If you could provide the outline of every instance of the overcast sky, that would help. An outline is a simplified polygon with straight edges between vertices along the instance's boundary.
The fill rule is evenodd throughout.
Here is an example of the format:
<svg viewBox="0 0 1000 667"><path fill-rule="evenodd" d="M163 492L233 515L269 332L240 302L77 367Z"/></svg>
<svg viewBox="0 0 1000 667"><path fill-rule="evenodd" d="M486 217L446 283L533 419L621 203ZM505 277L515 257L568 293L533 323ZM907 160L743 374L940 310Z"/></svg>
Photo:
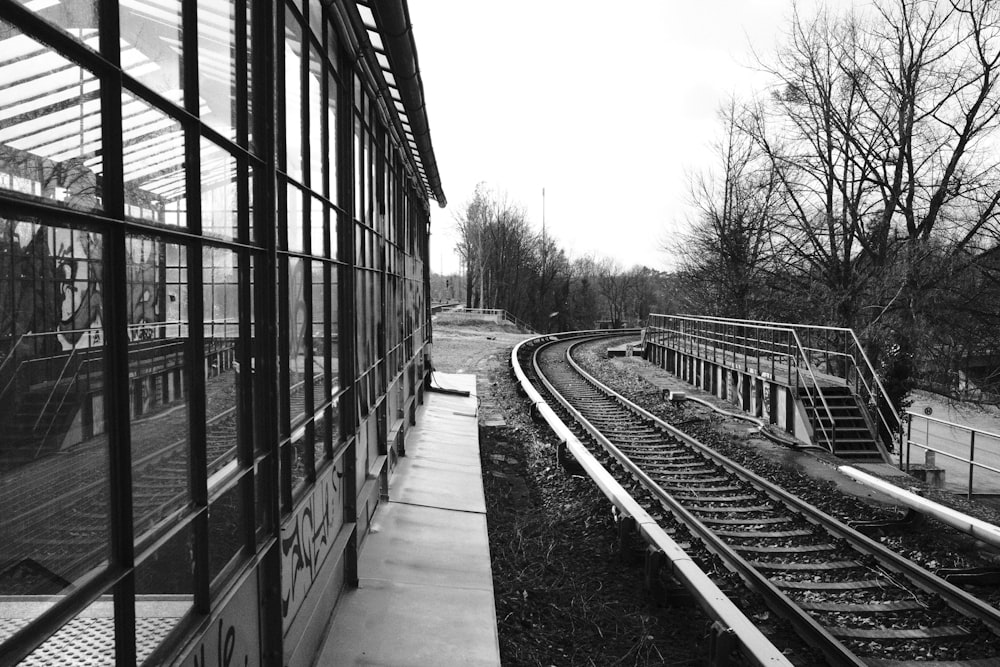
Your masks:
<svg viewBox="0 0 1000 667"><path fill-rule="evenodd" d="M625 268L638 264L669 270L672 260L661 248L663 239L685 223L688 175L710 163L710 145L718 135L717 111L726 98L763 90L768 79L754 69L750 46L769 56L791 10L792 0L491 0L409 0L434 149L448 205L444 210L432 205L431 270L457 273L455 218L472 196L477 183L484 182L523 206L532 225L541 230L543 187L546 231L574 258L589 254L616 258Z"/></svg>

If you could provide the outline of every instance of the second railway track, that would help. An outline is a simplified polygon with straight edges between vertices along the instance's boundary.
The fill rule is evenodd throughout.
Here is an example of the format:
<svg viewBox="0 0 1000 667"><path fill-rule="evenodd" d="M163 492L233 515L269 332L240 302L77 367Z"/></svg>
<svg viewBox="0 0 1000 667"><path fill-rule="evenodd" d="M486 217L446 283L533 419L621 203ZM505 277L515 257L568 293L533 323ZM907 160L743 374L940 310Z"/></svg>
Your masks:
<svg viewBox="0 0 1000 667"><path fill-rule="evenodd" d="M1000 664L1000 611L951 584L732 461L601 385L572 360L571 348L585 343L576 340L546 342L522 348L519 361L539 391L547 392L551 405L561 404L566 420L611 472L631 488L641 487L650 515L662 518L667 532L687 532L681 539L708 551L755 592L833 665L914 665L982 667Z"/></svg>

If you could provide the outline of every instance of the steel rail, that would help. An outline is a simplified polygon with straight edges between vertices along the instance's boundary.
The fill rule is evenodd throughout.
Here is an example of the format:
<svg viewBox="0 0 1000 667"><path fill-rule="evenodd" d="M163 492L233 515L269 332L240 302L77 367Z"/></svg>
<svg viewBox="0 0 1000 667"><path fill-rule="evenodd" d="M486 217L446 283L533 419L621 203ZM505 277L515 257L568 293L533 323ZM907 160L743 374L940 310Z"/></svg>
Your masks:
<svg viewBox="0 0 1000 667"><path fill-rule="evenodd" d="M584 429L635 478L661 502L686 526L701 539L704 545L721 559L729 569L739 574L750 589L763 597L770 608L790 622L800 636L835 664L864 667L867 663L847 648L805 610L793 602L761 572L755 568L719 537L708 527L677 501L616 446L557 390L546 380L539 369L539 376L552 394ZM571 357L572 348L580 343L574 343L565 353L566 362L589 383L612 399L621 400L617 393L598 382L581 368Z"/></svg>
<svg viewBox="0 0 1000 667"><path fill-rule="evenodd" d="M723 632L730 632L739 641L743 655L758 665L790 665L791 663L691 559L596 459L554 412L528 380L518 360L519 350L527 343L538 343L533 355L536 373L539 379L555 397L559 395L537 367L537 353L549 345L561 342L558 337L546 336L518 343L511 353L511 367L533 406L546 421L601 490L618 509L635 520L637 528L646 541L663 553L671 563L672 572L691 593L705 612L715 621L723 625ZM619 330L613 334L581 332L577 335L589 335L588 339L620 336L623 332Z"/></svg>
<svg viewBox="0 0 1000 667"><path fill-rule="evenodd" d="M600 383L570 358L569 364L593 385L633 412L654 422L716 463L725 467L745 481L757 487L779 502L784 503L800 512L809 521L820 526L835 536L844 539L857 550L873 555L897 573L907 577L924 591L940 596L954 609L963 614L981 620L995 632L1000 632L1000 611L987 603L939 577L865 535L853 529L728 458L714 451L694 438L673 426Z"/></svg>

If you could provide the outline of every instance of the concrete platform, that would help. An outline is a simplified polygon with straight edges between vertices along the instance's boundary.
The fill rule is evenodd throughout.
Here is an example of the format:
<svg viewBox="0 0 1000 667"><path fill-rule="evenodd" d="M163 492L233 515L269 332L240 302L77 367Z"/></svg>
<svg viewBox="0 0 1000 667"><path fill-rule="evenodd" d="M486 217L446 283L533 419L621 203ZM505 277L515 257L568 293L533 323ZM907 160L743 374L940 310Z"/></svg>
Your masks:
<svg viewBox="0 0 1000 667"><path fill-rule="evenodd" d="M479 451L476 385L475 376L435 374L441 385L470 392L470 397L427 392L425 403L417 411L417 425L406 434L405 453L389 482L389 500L381 504L359 555L359 586L344 593L334 612L328 634L314 664L319 665L465 666L469 665L500 666L495 607Z"/></svg>

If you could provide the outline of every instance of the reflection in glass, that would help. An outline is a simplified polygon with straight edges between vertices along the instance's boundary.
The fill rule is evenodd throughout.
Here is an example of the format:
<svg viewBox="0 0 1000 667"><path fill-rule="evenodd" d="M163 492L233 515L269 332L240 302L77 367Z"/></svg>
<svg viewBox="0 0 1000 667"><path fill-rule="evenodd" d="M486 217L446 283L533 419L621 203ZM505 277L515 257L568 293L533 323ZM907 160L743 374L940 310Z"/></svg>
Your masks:
<svg viewBox="0 0 1000 667"><path fill-rule="evenodd" d="M180 529L152 553L142 557L135 570L136 600L136 646L140 665L152 653L186 614L193 609L194 573L194 532L190 524Z"/></svg>
<svg viewBox="0 0 1000 667"><path fill-rule="evenodd" d="M303 489L303 483L306 479L307 472L306 463L307 449L311 449L311 438L307 437L309 432L305 429L301 429L298 433L298 437L293 437L292 442L284 445L291 448L291 486L292 490L301 492Z"/></svg>
<svg viewBox="0 0 1000 667"><path fill-rule="evenodd" d="M310 371L307 367L307 355L309 327L305 287L309 269L307 260L289 257L287 282L288 288L288 335L289 341L287 357L289 380L288 394L290 403L290 425L294 428L306 415L306 386Z"/></svg>
<svg viewBox="0 0 1000 667"><path fill-rule="evenodd" d="M239 334L240 311L239 304L240 291L237 253L229 249L205 247L203 251L203 287L204 365L206 376L206 437L208 476L214 475L235 459L239 432L240 360L242 352Z"/></svg>
<svg viewBox="0 0 1000 667"><path fill-rule="evenodd" d="M96 37L98 25L97 0L75 0L71 2L61 2L57 0L17 0L17 2L53 24L63 29L95 50L99 48Z"/></svg>
<svg viewBox="0 0 1000 667"><path fill-rule="evenodd" d="M202 0L198 5L198 39L199 91L202 102L201 119L226 137L235 140L236 74L235 7L234 0Z"/></svg>
<svg viewBox="0 0 1000 667"><path fill-rule="evenodd" d="M185 247L156 237L130 235L126 240L126 273L129 322L129 386L133 472L134 524L137 537L156 526L162 519L188 502L189 420L189 403L186 389L189 373L198 368L186 360L188 332L188 273Z"/></svg>
<svg viewBox="0 0 1000 667"><path fill-rule="evenodd" d="M243 499L241 488L243 480L233 486L211 503L209 510L209 568L210 580L214 581L219 574L234 557L239 554L244 544L244 524Z"/></svg>
<svg viewBox="0 0 1000 667"><path fill-rule="evenodd" d="M0 572L0 595L57 595L65 592L107 560L109 540L109 466L103 407L105 400L105 352L102 313L103 241L98 233L49 226L23 220L0 218L0 424Z"/></svg>
<svg viewBox="0 0 1000 667"><path fill-rule="evenodd" d="M304 252L304 228L303 219L304 215L303 200L303 192L289 182L286 186L287 198L286 206L287 218L287 250L294 252Z"/></svg>
<svg viewBox="0 0 1000 667"><path fill-rule="evenodd" d="M331 377L330 381L331 393L336 395L342 385L340 374L339 351L339 323L338 310L339 306L338 287L340 280L341 265L333 264L328 276L329 284L329 291L327 295L327 301L330 324L330 336L328 341L330 364L328 371Z"/></svg>
<svg viewBox="0 0 1000 667"><path fill-rule="evenodd" d="M302 83L301 79L302 63L302 29L291 10L286 9L285 18L285 30L284 53L285 61L284 74L285 96L285 130L283 134L286 146L286 172L289 177L301 181L303 177L302 150Z"/></svg>
<svg viewBox="0 0 1000 667"><path fill-rule="evenodd" d="M328 287L325 275L327 271L326 264L314 260L312 272L312 338L313 360L312 380L313 386L313 412L330 399L325 387L325 373L327 361L328 343L328 338L326 334L326 304L328 300Z"/></svg>
<svg viewBox="0 0 1000 667"><path fill-rule="evenodd" d="M184 134L180 123L139 98L123 92L122 98L125 198L125 212L128 217L156 223L177 226L186 226L184 151Z"/></svg>
<svg viewBox="0 0 1000 667"><path fill-rule="evenodd" d="M322 128L324 117L324 101L322 89L323 75L322 59L315 47L310 47L309 52L309 68L307 73L309 109L309 143L311 152L309 168L310 174L310 188L317 193L323 193L323 172L322 168L323 156Z"/></svg>
<svg viewBox="0 0 1000 667"><path fill-rule="evenodd" d="M120 19L121 59L123 70L172 102L183 105L183 92L181 86L182 65L181 61L182 39L181 0L135 0L119 3Z"/></svg>
<svg viewBox="0 0 1000 667"><path fill-rule="evenodd" d="M324 257L328 256L325 247L325 215L326 207L321 200L315 197L310 197L310 236L311 246L310 253L315 256Z"/></svg>
<svg viewBox="0 0 1000 667"><path fill-rule="evenodd" d="M335 204L339 204L337 178L338 169L337 138L337 106L339 87L337 79L332 75L328 75L327 105L328 125L328 136L329 144L327 148L327 154L329 159L327 175L327 198Z"/></svg>
<svg viewBox="0 0 1000 667"><path fill-rule="evenodd" d="M231 154L209 140L202 138L200 143L201 161L201 202L202 232L206 235L231 240L238 237L237 194L237 161Z"/></svg>
<svg viewBox="0 0 1000 667"><path fill-rule="evenodd" d="M102 148L100 88L97 78L90 72L70 63L44 45L23 34L8 23L0 21L0 122L0 190L43 198L49 203L79 209L100 209L101 205L98 183L102 168L101 154Z"/></svg>

